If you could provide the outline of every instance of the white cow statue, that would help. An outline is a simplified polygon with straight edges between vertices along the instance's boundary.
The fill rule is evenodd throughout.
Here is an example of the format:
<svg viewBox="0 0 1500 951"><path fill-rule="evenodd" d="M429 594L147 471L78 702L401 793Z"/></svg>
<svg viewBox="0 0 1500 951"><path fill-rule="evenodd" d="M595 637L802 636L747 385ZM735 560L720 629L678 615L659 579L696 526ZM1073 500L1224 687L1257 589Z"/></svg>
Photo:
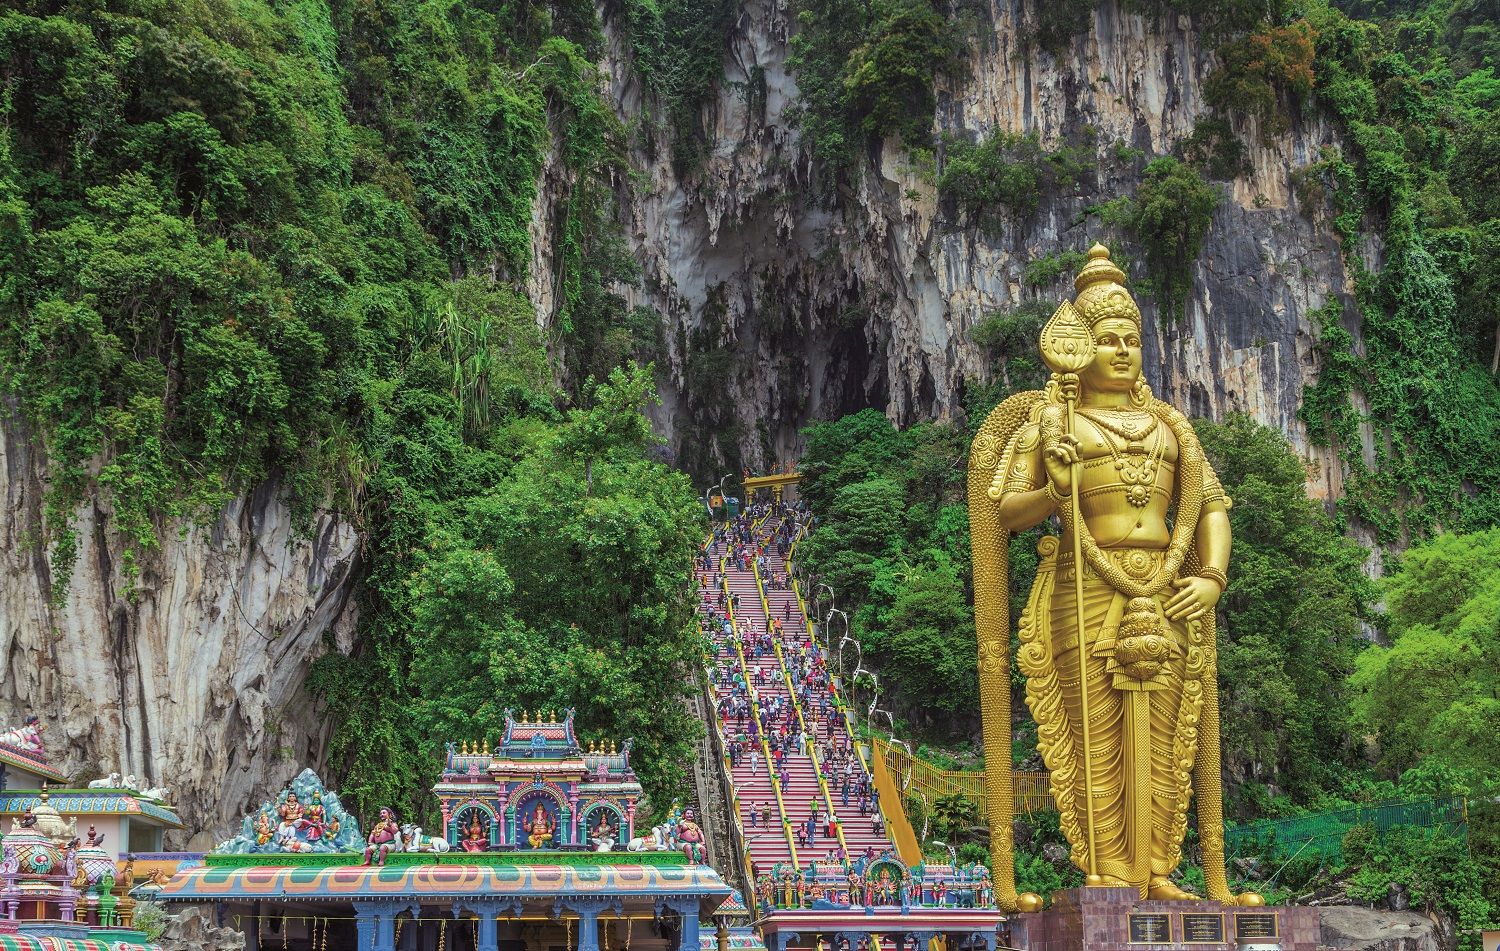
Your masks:
<svg viewBox="0 0 1500 951"><path fill-rule="evenodd" d="M122 778L118 772L112 772L106 777L93 780L88 783L88 788L93 789L114 789L121 788Z"/></svg>
<svg viewBox="0 0 1500 951"><path fill-rule="evenodd" d="M652 828L649 836L632 838L627 845L627 851L634 852L657 851L668 851L669 847L667 842L668 834L668 827L665 823Z"/></svg>
<svg viewBox="0 0 1500 951"><path fill-rule="evenodd" d="M450 845L445 838L424 836L422 827L411 824L402 824L401 829L401 841L402 851L411 852L419 852L428 851L436 853L447 853L450 849Z"/></svg>

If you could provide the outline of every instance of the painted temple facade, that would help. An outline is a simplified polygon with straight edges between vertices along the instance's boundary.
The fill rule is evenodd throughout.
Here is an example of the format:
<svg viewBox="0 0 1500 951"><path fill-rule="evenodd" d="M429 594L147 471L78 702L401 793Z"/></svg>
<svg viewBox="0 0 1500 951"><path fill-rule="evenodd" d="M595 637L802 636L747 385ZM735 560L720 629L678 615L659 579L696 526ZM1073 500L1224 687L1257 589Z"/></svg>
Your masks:
<svg viewBox="0 0 1500 951"><path fill-rule="evenodd" d="M618 746L582 748L574 731L574 712L568 709L563 716L521 713L519 718L507 708L503 735L493 747L487 742L447 743L445 767L434 792L438 799L448 841L470 852L497 849L543 850L594 847L598 838L623 843L634 838L635 816L642 789L629 763L630 739Z"/></svg>
<svg viewBox="0 0 1500 951"><path fill-rule="evenodd" d="M441 774L434 789L445 834L432 837L387 807L361 825L311 771L305 771L278 794L244 819L239 834L202 857L202 864L181 866L165 885L147 889L150 898L168 904L213 904L219 919L245 931L247 951L338 951L553 951L765 951L738 896L702 858L702 835L688 810L675 817L673 837L685 843L679 850L665 839L632 836L642 788L629 764L629 742L584 748L575 736L572 710L558 716L507 713L499 741L448 743Z"/></svg>

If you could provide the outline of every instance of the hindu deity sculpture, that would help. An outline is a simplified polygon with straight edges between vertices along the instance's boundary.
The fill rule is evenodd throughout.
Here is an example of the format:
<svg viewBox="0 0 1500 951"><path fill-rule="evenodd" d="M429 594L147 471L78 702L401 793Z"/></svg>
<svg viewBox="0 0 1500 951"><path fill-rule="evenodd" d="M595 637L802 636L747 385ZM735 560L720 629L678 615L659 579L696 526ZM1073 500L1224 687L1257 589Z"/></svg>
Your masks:
<svg viewBox="0 0 1500 951"><path fill-rule="evenodd" d="M363 854L363 865L383 865L389 853L395 849L400 839L400 829L393 811L389 808L382 808L379 813L379 819L372 825Z"/></svg>
<svg viewBox="0 0 1500 951"><path fill-rule="evenodd" d="M1058 515L1062 534L1041 539L1039 569L1019 625L1019 662L1064 833L1087 885L1135 888L1142 898L1191 899L1169 879L1181 861L1189 801L1195 793L1208 897L1233 904L1224 869L1214 609L1226 586L1231 535L1226 496L1185 416L1153 395L1142 378L1142 317L1106 247L1095 244L1075 282L1076 300L1064 303L1042 331L1041 350L1053 374L1045 389L1013 395L988 415L973 443L968 478L985 747L1010 749L1007 569L1008 536ZM1013 793L1009 756L989 757L987 774L996 902L1005 910L1034 910L1041 898L1015 893L1012 833ZM1259 896L1243 895L1239 904L1260 904Z"/></svg>
<svg viewBox="0 0 1500 951"><path fill-rule="evenodd" d="M307 824L314 828L318 834L321 834L326 825L326 812L320 793L314 792L311 803L305 809L305 817Z"/></svg>
<svg viewBox="0 0 1500 951"><path fill-rule="evenodd" d="M263 847L270 842L274 834L274 829L271 823L270 814L262 811L256 818L254 826L254 835L256 844Z"/></svg>
<svg viewBox="0 0 1500 951"><path fill-rule="evenodd" d="M549 816L542 802L537 802L531 817L523 822L523 829L528 833L527 842L532 849L539 849L553 841L555 830L555 824Z"/></svg>
<svg viewBox="0 0 1500 951"><path fill-rule="evenodd" d="M45 755L45 746L42 738L43 726L38 716L28 715L20 727L0 733L0 743L29 753Z"/></svg>
<svg viewBox="0 0 1500 951"><path fill-rule="evenodd" d="M690 808L685 810L677 826L677 839L686 858L691 862L702 864L707 863L706 845L704 833L700 826L696 823L694 810Z"/></svg>
<svg viewBox="0 0 1500 951"><path fill-rule="evenodd" d="M278 813L283 821L295 824L302 820L304 815L304 809L295 792L288 790L284 800L278 807Z"/></svg>
<svg viewBox="0 0 1500 951"><path fill-rule="evenodd" d="M598 814L598 818L590 837L592 841L600 851L611 851L618 837L618 829L612 821L608 809L601 809Z"/></svg>
<svg viewBox="0 0 1500 951"><path fill-rule="evenodd" d="M465 831L462 841L462 847L467 852L482 852L488 848L488 833L479 814L478 810L472 810L470 821Z"/></svg>

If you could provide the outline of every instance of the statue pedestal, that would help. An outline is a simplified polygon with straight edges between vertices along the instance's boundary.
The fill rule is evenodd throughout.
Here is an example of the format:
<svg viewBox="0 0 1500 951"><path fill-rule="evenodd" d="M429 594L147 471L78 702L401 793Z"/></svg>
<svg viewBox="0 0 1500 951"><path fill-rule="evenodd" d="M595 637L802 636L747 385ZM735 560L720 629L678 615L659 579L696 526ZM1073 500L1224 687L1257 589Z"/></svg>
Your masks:
<svg viewBox="0 0 1500 951"><path fill-rule="evenodd" d="M1203 901L1141 901L1133 888L1077 888L1054 893L1051 907L1039 913L1010 915L1009 946L1024 951L1255 951L1316 951L1319 945L1319 909L1293 906L1244 908Z"/></svg>

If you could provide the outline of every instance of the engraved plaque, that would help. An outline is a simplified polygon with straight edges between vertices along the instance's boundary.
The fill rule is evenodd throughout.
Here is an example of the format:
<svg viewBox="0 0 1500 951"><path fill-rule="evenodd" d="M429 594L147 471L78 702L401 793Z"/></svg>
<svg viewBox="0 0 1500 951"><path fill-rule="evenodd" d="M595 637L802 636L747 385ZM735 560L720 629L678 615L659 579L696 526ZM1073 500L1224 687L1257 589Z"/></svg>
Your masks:
<svg viewBox="0 0 1500 951"><path fill-rule="evenodd" d="M1235 915L1235 937L1237 941L1243 941L1248 939L1273 938L1278 936L1277 916L1273 913L1240 913Z"/></svg>
<svg viewBox="0 0 1500 951"><path fill-rule="evenodd" d="M1188 943L1221 944L1225 942L1224 915L1216 913L1183 913L1182 918L1183 942Z"/></svg>
<svg viewBox="0 0 1500 951"><path fill-rule="evenodd" d="M1135 944L1167 944L1172 942L1169 914L1130 914L1128 918L1129 942Z"/></svg>

